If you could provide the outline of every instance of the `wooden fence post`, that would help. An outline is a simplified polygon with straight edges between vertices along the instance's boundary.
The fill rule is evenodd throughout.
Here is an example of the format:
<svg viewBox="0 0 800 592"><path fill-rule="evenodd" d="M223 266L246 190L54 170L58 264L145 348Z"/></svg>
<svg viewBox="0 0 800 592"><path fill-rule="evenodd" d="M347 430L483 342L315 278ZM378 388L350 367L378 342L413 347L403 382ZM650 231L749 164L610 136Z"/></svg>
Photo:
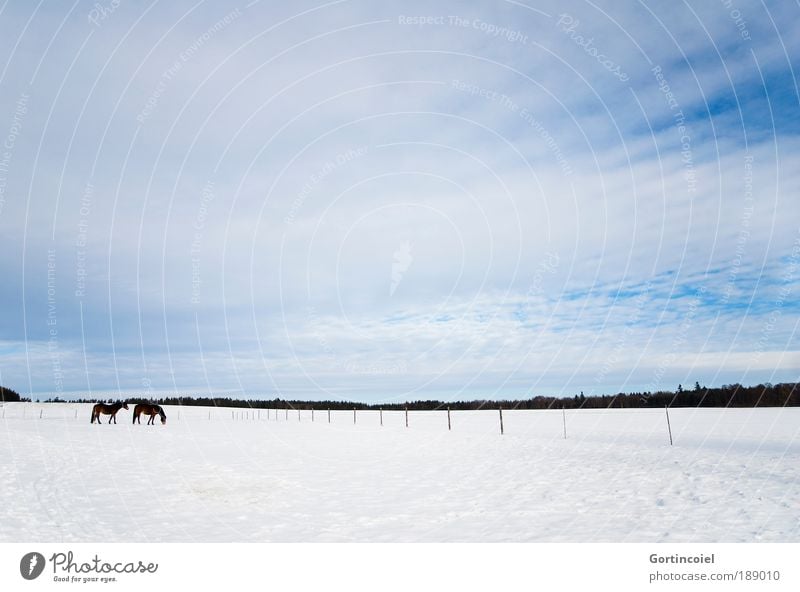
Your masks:
<svg viewBox="0 0 800 592"><path fill-rule="evenodd" d="M311 417L313 423L314 421L314 409L312 406L311 413Z"/></svg>
<svg viewBox="0 0 800 592"><path fill-rule="evenodd" d="M356 423L356 408L353 408L353 414L354 426Z"/></svg>
<svg viewBox="0 0 800 592"><path fill-rule="evenodd" d="M673 441L669 416L668 411L668 407L669 406L665 405L665 410L668 429L670 444L672 447L673 445Z"/></svg>
<svg viewBox="0 0 800 592"><path fill-rule="evenodd" d="M43 415L43 411L41 408L40 410L40 418L41 420Z"/></svg>
<svg viewBox="0 0 800 592"><path fill-rule="evenodd" d="M566 421L565 414L565 409L566 408L562 407L562 411L563 429L563 435L564 439L567 439Z"/></svg>
<svg viewBox="0 0 800 592"><path fill-rule="evenodd" d="M286 407L285 410L285 420L289 421L288 420L288 407Z"/></svg>
<svg viewBox="0 0 800 592"><path fill-rule="evenodd" d="M380 425L383 426L383 410L381 409L379 410L380 418Z"/></svg>
<svg viewBox="0 0 800 592"><path fill-rule="evenodd" d="M503 436L504 432L503 419L502 408L499 408L500 429L501 436L502 434Z"/></svg>
<svg viewBox="0 0 800 592"><path fill-rule="evenodd" d="M327 415L328 423L331 423L331 415L329 407L327 410Z"/></svg>
<svg viewBox="0 0 800 592"><path fill-rule="evenodd" d="M448 406L447 411L448 429L450 432L451 428L451 422L450 409Z"/></svg>
<svg viewBox="0 0 800 592"><path fill-rule="evenodd" d="M405 427L408 428L408 407L405 407Z"/></svg>

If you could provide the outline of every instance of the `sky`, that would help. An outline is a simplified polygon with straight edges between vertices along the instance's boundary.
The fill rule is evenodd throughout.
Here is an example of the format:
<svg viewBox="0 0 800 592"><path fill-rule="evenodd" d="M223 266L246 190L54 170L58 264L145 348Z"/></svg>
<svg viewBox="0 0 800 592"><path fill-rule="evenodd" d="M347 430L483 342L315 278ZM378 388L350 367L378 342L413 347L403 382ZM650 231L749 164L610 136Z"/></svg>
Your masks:
<svg viewBox="0 0 800 592"><path fill-rule="evenodd" d="M0 384L36 398L176 394L379 401L480 399L671 390L682 386L797 382L800 370L798 338L800 275L800 6L790 2L521 1L465 2L155 2L121 1L31 2L8 0L0 12Z"/></svg>

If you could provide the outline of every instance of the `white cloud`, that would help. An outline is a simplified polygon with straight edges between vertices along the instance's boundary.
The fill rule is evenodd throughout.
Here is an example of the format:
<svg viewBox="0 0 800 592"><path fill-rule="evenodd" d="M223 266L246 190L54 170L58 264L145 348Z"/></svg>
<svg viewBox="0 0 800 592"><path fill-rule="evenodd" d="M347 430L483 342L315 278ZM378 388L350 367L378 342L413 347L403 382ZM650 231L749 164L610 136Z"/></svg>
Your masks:
<svg viewBox="0 0 800 592"><path fill-rule="evenodd" d="M798 44L790 9L740 2L752 39L746 43L722 5L685 6L658 7L659 22L641 6L550 3L536 12L518 5L404 4L406 14L461 15L469 25L401 26L396 7L359 2L338 4L290 19L308 7L255 5L204 41L189 60L179 56L229 11L219 7L159 6L137 23L141 9L128 4L95 27L76 12L44 56L47 36L65 16L53 7L40 12L10 63L0 105L6 114L41 59L26 123L15 147L0 224L9 247L0 255L0 267L12 280L0 290L0 304L26 318L26 333L14 318L0 322L0 337L13 344L40 343L46 333L43 283L47 248L57 248L61 351L82 361L82 336L96 384L137 386L145 375L195 387L201 347L213 388L283 389L315 396L314 388L368 397L427 392L525 392L534 387L560 393L581 385L612 390L649 383L665 356L671 360L664 387L699 370L726 378L796 370L790 322L762 335L781 288L797 289L796 275L783 281L798 233L798 129L787 114L797 103L772 91L773 123L752 87L761 66L770 88L791 78L786 60ZM39 389L47 388L47 357L37 354L29 362L3 353L3 378L13 389L31 373ZM624 84L555 22L563 12L581 21L576 31L631 75ZM650 68L659 64L686 116L692 163L683 162L681 132ZM87 278L82 324L75 295L80 229L85 229ZM688 336L674 343L698 286L707 290ZM528 34L528 41L504 39L472 25L478 21ZM651 281L651 292L640 311L627 293ZM753 212L745 198L745 160L752 155ZM396 253L400 244L412 245L413 262L400 272ZM88 181L93 185L91 207L82 211ZM765 352L749 367L754 342ZM107 363L112 349L119 353L116 370ZM69 384L86 388L77 370ZM795 306L787 304L784 318L795 318ZM149 99L148 116L136 122Z"/></svg>

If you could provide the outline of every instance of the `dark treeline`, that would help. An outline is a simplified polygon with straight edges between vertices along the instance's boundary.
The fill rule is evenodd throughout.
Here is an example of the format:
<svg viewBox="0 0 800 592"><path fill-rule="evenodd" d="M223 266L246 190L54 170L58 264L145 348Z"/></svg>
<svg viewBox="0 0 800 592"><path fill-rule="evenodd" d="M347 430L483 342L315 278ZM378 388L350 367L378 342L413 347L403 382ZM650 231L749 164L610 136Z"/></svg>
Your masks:
<svg viewBox="0 0 800 592"><path fill-rule="evenodd" d="M446 402L435 400L420 400L411 402L370 404L347 401L315 401L287 400L279 398L265 399L235 399L224 397L202 397L186 396L151 399L129 398L128 403L153 402L164 405L207 406L264 409L343 410L403 410L432 410L449 408L453 410L503 409L523 409L638 408L689 407L767 407L800 406L800 383L764 384L746 387L739 384L725 385L718 388L705 388L696 383L693 389L684 389L680 384L676 391L620 393L615 395L586 396L582 393L573 397L553 397L537 396L530 399L514 400L481 400ZM93 404L97 399L75 401ZM46 402L64 402L56 398Z"/></svg>
<svg viewBox="0 0 800 592"><path fill-rule="evenodd" d="M22 401L26 402L30 402L30 399L25 398L21 397L18 393L10 389L0 386L0 402L18 402Z"/></svg>

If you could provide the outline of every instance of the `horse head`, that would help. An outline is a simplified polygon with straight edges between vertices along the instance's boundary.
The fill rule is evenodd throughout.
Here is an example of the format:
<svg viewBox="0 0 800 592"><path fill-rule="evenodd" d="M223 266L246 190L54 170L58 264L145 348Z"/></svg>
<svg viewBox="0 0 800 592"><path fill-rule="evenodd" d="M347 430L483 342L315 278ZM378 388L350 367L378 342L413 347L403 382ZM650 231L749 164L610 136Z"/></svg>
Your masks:
<svg viewBox="0 0 800 592"><path fill-rule="evenodd" d="M127 402L123 402L122 404L122 408L126 410L128 410L128 404Z"/></svg>

